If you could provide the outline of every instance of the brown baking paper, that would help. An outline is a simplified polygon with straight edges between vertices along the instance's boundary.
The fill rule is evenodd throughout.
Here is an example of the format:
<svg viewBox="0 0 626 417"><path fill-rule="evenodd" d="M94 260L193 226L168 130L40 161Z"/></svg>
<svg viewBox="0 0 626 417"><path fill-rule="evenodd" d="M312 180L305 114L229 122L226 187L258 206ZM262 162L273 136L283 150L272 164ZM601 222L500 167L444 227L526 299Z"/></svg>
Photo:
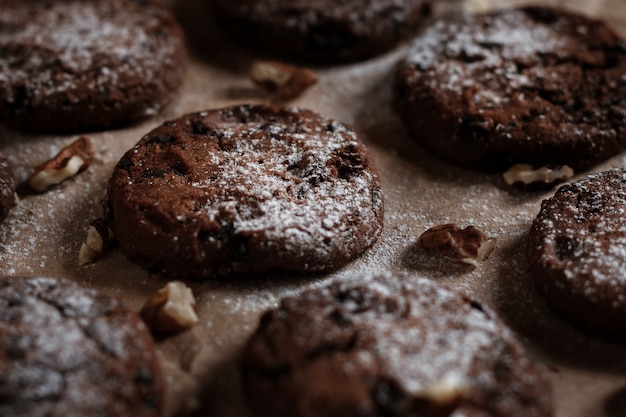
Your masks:
<svg viewBox="0 0 626 417"><path fill-rule="evenodd" d="M553 314L535 291L528 273L524 247L527 233L543 199L555 191L530 192L508 187L499 175L482 174L455 167L426 152L411 139L391 108L392 69L405 48L401 47L385 55L360 63L316 69L321 81L291 105L306 107L349 124L359 133L373 155L383 182L386 211L385 230L379 241L359 259L331 275L300 275L278 274L228 278L207 282L186 281L196 294L199 323L190 331L156 340L168 385L168 416L190 412L205 415L242 417L249 415L240 391L237 359L243 345L255 327L262 312L277 305L280 298L322 284L341 274L388 270L408 271L457 288L491 306L516 333L533 358L544 364L554 386L556 417L626 417L626 349L585 335ZM204 0L163 1L173 8L186 30L191 51L191 63L183 90L175 102L156 118L125 129L87 133L94 145L97 160L86 172L42 194L21 193L20 201L0 228L0 271L1 275L67 277L120 298L138 311L149 296L168 282L167 278L154 275L131 263L116 249L94 264L78 266L78 253L90 222L101 215L101 201L115 162L145 133L162 122L188 112L247 102L269 102L269 97L255 88L246 75L252 59L259 56L232 45L214 26ZM415 248L416 237L434 225L453 222L463 227L471 224L482 228L487 235L498 239L497 248L490 258L476 269L455 264ZM0 127L0 148L14 166L18 181L23 184L35 166L55 155L63 147L79 136L29 136ZM626 0L573 0L562 4L595 16L603 16L626 37ZM592 171L626 166L626 153L595 167ZM470 8L487 8L490 1L470 1ZM493 0L498 7L522 2Z"/></svg>

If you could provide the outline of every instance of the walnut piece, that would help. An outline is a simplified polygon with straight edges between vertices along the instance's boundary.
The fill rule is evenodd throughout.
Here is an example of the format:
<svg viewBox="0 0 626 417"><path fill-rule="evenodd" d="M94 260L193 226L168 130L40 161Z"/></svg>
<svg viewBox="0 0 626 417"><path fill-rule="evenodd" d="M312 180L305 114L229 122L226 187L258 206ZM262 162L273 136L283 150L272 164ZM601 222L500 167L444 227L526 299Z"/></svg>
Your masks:
<svg viewBox="0 0 626 417"><path fill-rule="evenodd" d="M72 177L85 170L94 160L93 150L91 142L87 137L81 137L61 150L54 158L34 168L34 172L28 181L28 185L34 190L42 193L51 187L60 183Z"/></svg>
<svg viewBox="0 0 626 417"><path fill-rule="evenodd" d="M493 8L492 0L466 0L463 4L463 9L468 12L472 13L476 13L488 11L489 9Z"/></svg>
<svg viewBox="0 0 626 417"><path fill-rule="evenodd" d="M544 184L553 184L553 183L565 181L573 177L574 173L573 169L565 165L565 166L553 168L543 167L536 169L531 165L527 164L518 164L513 166L503 174L503 178L508 185L520 184L527 185L539 183Z"/></svg>
<svg viewBox="0 0 626 417"><path fill-rule="evenodd" d="M155 293L145 304L140 312L141 316L152 331L156 333L168 333L186 331L199 321L194 309L195 303L195 299L191 290L183 283L179 281L172 281Z"/></svg>
<svg viewBox="0 0 626 417"><path fill-rule="evenodd" d="M423 398L432 402L440 405L453 404L464 396L464 389L462 381L457 377L451 376L447 376L440 380L435 382L422 388L418 394L420 398Z"/></svg>
<svg viewBox="0 0 626 417"><path fill-rule="evenodd" d="M111 247L111 243L113 238L113 234L111 230L103 219L99 218L91 223L87 230L87 236L86 240L82 245L79 252L78 261L81 266L95 261L107 250Z"/></svg>
<svg viewBox="0 0 626 417"><path fill-rule="evenodd" d="M276 61L254 61L251 68L250 77L254 83L283 99L292 99L299 96L318 81L318 77L316 73L309 69L290 65Z"/></svg>
<svg viewBox="0 0 626 417"><path fill-rule="evenodd" d="M464 229L460 229L456 224L442 224L434 227L426 231L418 238L417 245L419 247L435 250L448 258L475 266L489 257L495 248L496 244L496 238L487 238L482 231L474 226L469 226Z"/></svg>

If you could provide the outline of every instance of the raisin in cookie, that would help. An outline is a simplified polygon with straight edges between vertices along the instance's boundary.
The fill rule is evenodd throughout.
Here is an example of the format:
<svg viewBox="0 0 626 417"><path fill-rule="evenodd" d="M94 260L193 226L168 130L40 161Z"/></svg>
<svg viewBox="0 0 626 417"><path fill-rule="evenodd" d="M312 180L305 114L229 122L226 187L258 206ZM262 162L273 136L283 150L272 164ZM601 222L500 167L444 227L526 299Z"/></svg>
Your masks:
<svg viewBox="0 0 626 417"><path fill-rule="evenodd" d="M248 0L241 1L217 0L213 2L217 21L239 43L288 58L321 61L340 61L360 59L374 56L391 48L401 40L406 38L413 33L420 22L430 16L437 2L430 0L410 0L401 2L390 0Z"/></svg>
<svg viewBox="0 0 626 417"><path fill-rule="evenodd" d="M0 222L2 222L7 216L10 210L15 204L15 178L11 166L2 153L0 153Z"/></svg>
<svg viewBox="0 0 626 417"><path fill-rule="evenodd" d="M465 167L489 171L505 170L518 163L530 164L536 167L567 165L576 170L584 169L626 148L626 43L603 22L561 10L539 7L527 7L518 9L507 9L476 15L449 17L440 20L423 32L399 67L395 90L397 110L415 139L440 156Z"/></svg>
<svg viewBox="0 0 626 417"><path fill-rule="evenodd" d="M255 416L355 416L417 416L546 417L551 415L551 390L543 372L533 365L512 335L495 317L492 312L462 295L423 278L387 274L355 278L350 282L339 282L283 300L278 308L263 315L258 328L245 347L242 356L242 371L245 392Z"/></svg>
<svg viewBox="0 0 626 417"><path fill-rule="evenodd" d="M356 257L376 240L382 230L383 208L380 182L374 165L364 145L353 131L341 123L303 109L243 105L190 114L166 123L144 136L118 163L111 178L105 203L105 216L122 250L128 257L153 271L175 277L207 278L232 272L255 272L269 270L322 271L339 267Z"/></svg>
<svg viewBox="0 0 626 417"><path fill-rule="evenodd" d="M544 201L530 231L527 250L531 271L538 289L547 299L549 305L559 314L590 332L622 340L626 339L626 224L626 170L616 169L590 175L576 182L560 187L554 196Z"/></svg>
<svg viewBox="0 0 626 417"><path fill-rule="evenodd" d="M67 280L47 278L0 278L0 416L118 416L157 417L162 415L163 397L163 382L152 339L138 316L115 299Z"/></svg>
<svg viewBox="0 0 626 417"><path fill-rule="evenodd" d="M182 82L186 58L183 34L169 12L143 2L130 0L59 0L51 1L29 0L18 1L0 0L0 121L15 128L33 131L49 131L112 127L155 115L172 97Z"/></svg>

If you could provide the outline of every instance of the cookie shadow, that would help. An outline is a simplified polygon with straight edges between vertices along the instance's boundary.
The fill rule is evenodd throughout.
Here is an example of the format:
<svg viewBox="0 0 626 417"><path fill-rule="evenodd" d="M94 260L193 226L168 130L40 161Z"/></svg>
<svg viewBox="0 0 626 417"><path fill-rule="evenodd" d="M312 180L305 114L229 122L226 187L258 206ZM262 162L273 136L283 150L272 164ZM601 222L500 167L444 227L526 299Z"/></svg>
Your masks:
<svg viewBox="0 0 626 417"><path fill-rule="evenodd" d="M585 334L555 314L536 290L531 276L525 254L526 235L514 239L509 245L500 248L503 258L508 260L499 266L496 277L495 307L503 321L515 332L521 336L526 345L549 363L558 369L559 366L600 371L612 374L626 374L626 348Z"/></svg>
<svg viewBox="0 0 626 417"><path fill-rule="evenodd" d="M235 415L245 417L250 416L250 412L243 392L241 374L239 367L239 356L229 358L227 362L222 362L218 368L213 371L205 386L208 392L213 393L214 398L219 398L225 400L220 402L214 409L215 416L231 416Z"/></svg>
<svg viewBox="0 0 626 417"><path fill-rule="evenodd" d="M64 253L59 260L60 274L119 298L124 299L131 308L139 309L148 297L168 282L165 278L151 274L146 270L128 260L119 250L114 242L112 247L93 262L83 265L79 265L79 255L81 247L87 237L87 230L91 222L103 216L102 201L106 193L107 180L99 177L100 172L96 174L86 171L75 178L58 186L64 188L58 191L69 195L68 199L72 200L72 204L65 208L63 219L58 228L58 245ZM71 197L80 194L80 198Z"/></svg>
<svg viewBox="0 0 626 417"><path fill-rule="evenodd" d="M400 270L405 270L419 274L423 276L433 277L438 280L444 280L447 282L453 282L462 277L469 274L474 270L473 266L451 260L446 258L435 251L419 247L416 243L412 243L403 250L399 256L397 263Z"/></svg>
<svg viewBox="0 0 626 417"><path fill-rule="evenodd" d="M24 144L25 145L33 143L38 143L49 135L44 135L33 133L17 131L7 126L0 124L0 150L7 148L14 145L16 143Z"/></svg>
<svg viewBox="0 0 626 417"><path fill-rule="evenodd" d="M242 75L247 73L255 54L251 51L240 47L231 42L229 38L221 30L210 5L211 1L201 0L182 0L176 3L172 10L185 33L187 46L191 55L199 59L205 64L218 67L231 73Z"/></svg>
<svg viewBox="0 0 626 417"><path fill-rule="evenodd" d="M604 410L605 414L609 417L621 417L626 416L626 386L623 387L615 391L609 395L606 399L604 403Z"/></svg>
<svg viewBox="0 0 626 417"><path fill-rule="evenodd" d="M168 360L164 363L163 370L168 382L167 414L176 417L237 416L248 417L248 413L243 394L239 361L246 337L235 343L227 342L227 347L215 342L221 334L212 335L199 325L188 331L154 339L160 353Z"/></svg>
<svg viewBox="0 0 626 417"><path fill-rule="evenodd" d="M180 414L175 417L204 417L208 415L215 417L227 417L232 416L247 417L251 416L243 391L241 373L239 365L239 359L241 352L240 348L234 353L229 355L221 360L216 366L206 370L197 379L202 400L204 402L200 408L191 413L187 413L183 415Z"/></svg>
<svg viewBox="0 0 626 417"><path fill-rule="evenodd" d="M79 272L78 263L78 255L80 247L85 240L88 227L90 223L103 215L102 210L102 200L106 192L105 185L100 181L95 181L87 171L79 176L65 183L60 184L61 192L65 192L65 189L71 189L72 193L80 194L82 198L77 198L75 202L67 208L64 216L65 220L62 226L63 233L60 238L62 247L66 248L68 252L75 253L76 257L64 257L62 263L64 267L73 272ZM84 183L90 183L89 187Z"/></svg>
<svg viewBox="0 0 626 417"><path fill-rule="evenodd" d="M313 286L320 285L328 281L333 274L333 271L319 272L268 271L257 273L232 273L228 275L215 277L210 280L210 285L244 294L252 292L267 291L276 294L287 292L299 291L308 287Z"/></svg>

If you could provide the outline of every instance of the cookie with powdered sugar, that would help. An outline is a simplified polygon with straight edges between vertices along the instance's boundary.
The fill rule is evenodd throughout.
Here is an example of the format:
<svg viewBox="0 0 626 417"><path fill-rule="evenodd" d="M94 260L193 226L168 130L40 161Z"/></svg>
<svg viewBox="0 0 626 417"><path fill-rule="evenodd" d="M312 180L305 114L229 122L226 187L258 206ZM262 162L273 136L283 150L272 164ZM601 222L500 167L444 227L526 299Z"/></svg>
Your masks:
<svg viewBox="0 0 626 417"><path fill-rule="evenodd" d="M362 59L374 56L390 49L398 43L414 34L419 25L432 16L445 3L450 9L453 3L461 3L455 0L407 0L401 1L387 0L253 0L216 0L212 3L217 22L237 41L258 51L269 52L290 59L302 59L314 61L345 61Z"/></svg>
<svg viewBox="0 0 626 417"><path fill-rule="evenodd" d="M114 298L64 279L44 278L0 277L0 402L0 416L81 416L90 417L113 416L159 417L164 414L164 380L152 337L138 315Z"/></svg>
<svg viewBox="0 0 626 417"><path fill-rule="evenodd" d="M282 300L279 307L264 314L257 329L244 348L241 361L244 390L254 415L278 417L317 416L416 416L547 417L551 415L551 389L543 371L531 361L520 345L490 310L456 292L424 278L387 274L360 276Z"/></svg>
<svg viewBox="0 0 626 417"><path fill-rule="evenodd" d="M395 91L396 108L414 138L439 156L465 167L487 171L506 170L516 164L529 164L537 168L566 165L576 170L581 170L624 150L626 144L626 42L603 22L563 10L541 7L526 7L517 9L503 9L482 14L442 18L424 31L415 41L398 69Z"/></svg>
<svg viewBox="0 0 626 417"><path fill-rule="evenodd" d="M0 222L2 222L7 216L10 210L14 206L16 198L15 195L16 188L15 177L11 166L2 153L0 153Z"/></svg>
<svg viewBox="0 0 626 417"><path fill-rule="evenodd" d="M578 181L560 187L554 196L544 201L529 233L527 250L530 267L538 291L544 295L549 305L563 317L589 332L626 341L626 207L626 170L615 169L590 175Z"/></svg>
<svg viewBox="0 0 626 417"><path fill-rule="evenodd" d="M50 1L28 0L21 1L0 0L0 121L15 128L33 131L83 130L90 128L108 128L153 116L169 102L182 83L185 69L186 55L183 34L170 12L144 2L131 0L58 0Z"/></svg>
<svg viewBox="0 0 626 417"><path fill-rule="evenodd" d="M120 159L110 180L105 206L105 216L123 252L132 260L156 272L175 277L207 278L234 272L256 272L269 270L322 271L338 268L359 255L378 238L383 225L383 205L380 181L375 166L364 145L354 132L343 124L307 110L264 106L241 105L222 109L189 114L165 123L146 135Z"/></svg>

